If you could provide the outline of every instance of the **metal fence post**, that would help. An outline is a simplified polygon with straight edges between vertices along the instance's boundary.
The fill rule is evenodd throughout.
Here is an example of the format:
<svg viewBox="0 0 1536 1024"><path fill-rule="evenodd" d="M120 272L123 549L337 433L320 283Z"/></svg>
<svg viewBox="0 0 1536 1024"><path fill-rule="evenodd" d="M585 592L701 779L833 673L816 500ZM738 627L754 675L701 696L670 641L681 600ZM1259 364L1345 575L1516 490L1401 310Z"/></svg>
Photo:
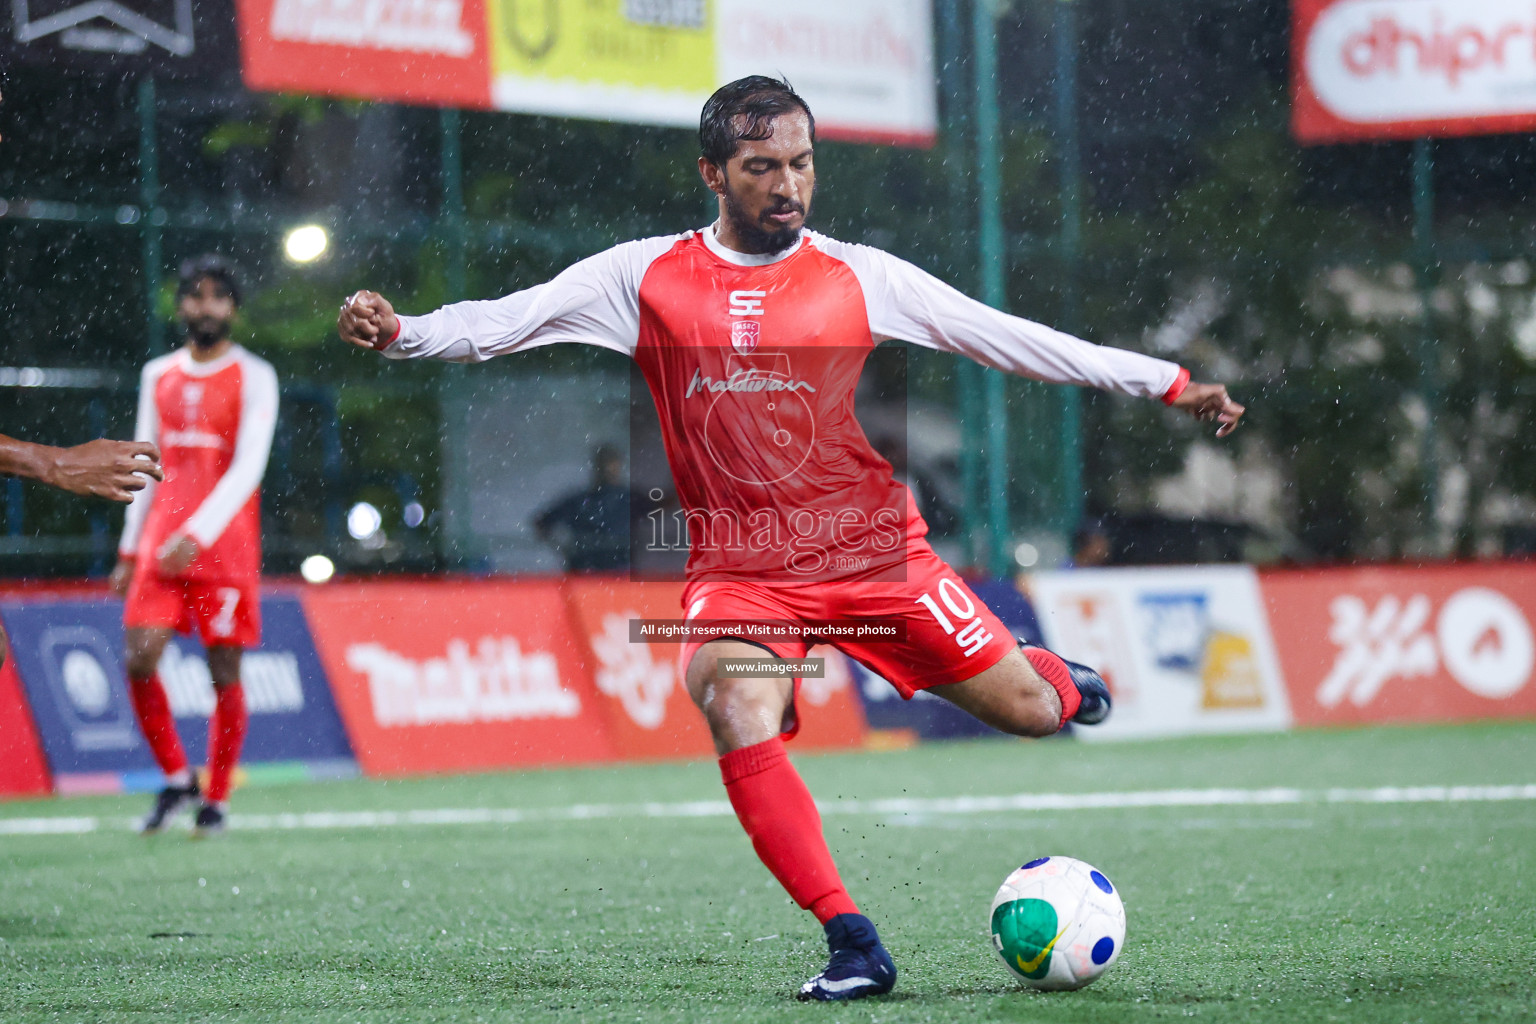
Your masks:
<svg viewBox="0 0 1536 1024"><path fill-rule="evenodd" d="M163 215L159 207L160 189L158 155L156 86L153 77L147 75L139 81L137 94L140 132L139 145L139 185L146 330L145 342L148 359L163 355L165 330L158 310L159 286L163 266L162 233Z"/></svg>
<svg viewBox="0 0 1536 1024"><path fill-rule="evenodd" d="M996 0L973 0L973 33L975 49L975 127L977 146L979 248L982 300L996 308L1005 309L1007 256L1001 213L1001 162L997 73ZM988 543L986 566L990 573L1001 578L1011 575L1012 561L1008 546L1009 533L1008 413L1004 377L1000 371L984 370L984 405L987 431L986 464Z"/></svg>

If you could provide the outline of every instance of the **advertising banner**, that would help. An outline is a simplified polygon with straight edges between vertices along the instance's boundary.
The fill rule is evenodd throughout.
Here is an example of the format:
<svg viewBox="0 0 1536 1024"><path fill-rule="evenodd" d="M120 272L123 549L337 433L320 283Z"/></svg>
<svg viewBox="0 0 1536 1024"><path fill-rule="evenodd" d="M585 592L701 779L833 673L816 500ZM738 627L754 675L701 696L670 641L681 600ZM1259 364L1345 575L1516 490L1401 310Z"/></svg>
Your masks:
<svg viewBox="0 0 1536 1024"><path fill-rule="evenodd" d="M1525 0L1294 0L1292 53L1293 133L1303 144L1524 131L1536 128L1536 8Z"/></svg>
<svg viewBox="0 0 1536 1024"><path fill-rule="evenodd" d="M0 668L0 796L13 797L46 795L51 789L46 763L21 683L16 671L14 657L7 656L5 663Z"/></svg>
<svg viewBox="0 0 1536 1024"><path fill-rule="evenodd" d="M1531 623L1536 622L1536 570L1522 565L1396 567L1269 572L1262 575L1262 586L1297 722L1304 725L1443 721L1536 715L1536 644Z"/></svg>
<svg viewBox="0 0 1536 1024"><path fill-rule="evenodd" d="M834 6L812 0L782 0L768 7L754 0L377 0L238 0L243 75L249 88L689 127L697 126L702 103L721 84L749 74L784 74L809 101L823 136L930 145L936 133L931 0L847 0Z"/></svg>
<svg viewBox="0 0 1536 1024"><path fill-rule="evenodd" d="M347 730L365 774L386 775L604 761L615 757L606 723L569 619L560 582L455 581L360 583L306 590L302 600Z"/></svg>
<svg viewBox="0 0 1536 1024"><path fill-rule="evenodd" d="M619 758L714 757L713 746L706 724L684 687L681 644L632 642L631 620L678 620L683 583L668 581L637 582L619 578L574 577L565 584L575 626L588 642L594 680ZM794 749L858 746L864 738L865 724L848 659L830 647L816 647L808 656L826 658L825 676L802 680L799 698L800 728L793 742Z"/></svg>
<svg viewBox="0 0 1536 1024"><path fill-rule="evenodd" d="M123 658L122 604L115 599L0 601L0 612L58 792L103 792L159 788L161 777L142 738L129 701ZM252 766L277 763L313 769L305 774L349 774L354 770L350 751L297 600L268 594L262 598L263 638L261 646L244 653L241 678L251 718L241 763ZM188 757L195 766L205 762L208 720L215 703L204 652L196 638L177 636L167 646L158 669Z"/></svg>
<svg viewBox="0 0 1536 1024"><path fill-rule="evenodd" d="M634 619L677 619L680 614L681 582L636 582L621 578L572 578L565 585L573 620L587 647L599 703L618 757L638 759L711 756L714 750L708 729L685 689L679 659L681 646L631 642L630 622Z"/></svg>
<svg viewBox="0 0 1536 1024"><path fill-rule="evenodd" d="M1030 580L1034 605L1049 647L1066 658L1093 666L1105 677L1114 697L1114 712L1105 724L1077 732L1081 738L1095 740L1286 729L1292 720L1255 573L1249 567L1212 567L1197 568L1091 569L1034 574Z"/></svg>

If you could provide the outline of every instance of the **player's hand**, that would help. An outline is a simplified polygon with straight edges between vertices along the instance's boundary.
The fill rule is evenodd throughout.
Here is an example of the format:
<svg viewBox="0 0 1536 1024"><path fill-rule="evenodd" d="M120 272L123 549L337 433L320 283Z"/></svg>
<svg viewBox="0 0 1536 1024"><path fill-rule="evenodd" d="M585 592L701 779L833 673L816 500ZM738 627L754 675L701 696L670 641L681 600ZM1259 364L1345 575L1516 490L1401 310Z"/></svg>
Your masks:
<svg viewBox="0 0 1536 1024"><path fill-rule="evenodd" d="M153 444L146 442L130 442L101 439L69 448L57 449L42 479L46 483L80 495L92 495L126 503L133 501L133 492L145 488L149 477L163 481L160 450Z"/></svg>
<svg viewBox="0 0 1536 1024"><path fill-rule="evenodd" d="M400 325L392 306L381 294L361 289L349 296L342 304L338 320L338 333L343 340L362 348L381 349L399 333Z"/></svg>
<svg viewBox="0 0 1536 1024"><path fill-rule="evenodd" d="M188 535L174 538L174 543L167 542L158 554L157 567L161 576L174 577L182 575L199 554L199 547L196 541Z"/></svg>
<svg viewBox="0 0 1536 1024"><path fill-rule="evenodd" d="M1224 384L1203 384L1191 382L1171 404L1173 408L1182 409L1198 420L1219 422L1216 437L1225 437L1235 429L1245 411L1245 407L1231 399Z"/></svg>
<svg viewBox="0 0 1536 1024"><path fill-rule="evenodd" d="M130 557L120 557L113 569L108 579L108 587L110 592L119 597L125 597L133 578L135 567L135 560Z"/></svg>

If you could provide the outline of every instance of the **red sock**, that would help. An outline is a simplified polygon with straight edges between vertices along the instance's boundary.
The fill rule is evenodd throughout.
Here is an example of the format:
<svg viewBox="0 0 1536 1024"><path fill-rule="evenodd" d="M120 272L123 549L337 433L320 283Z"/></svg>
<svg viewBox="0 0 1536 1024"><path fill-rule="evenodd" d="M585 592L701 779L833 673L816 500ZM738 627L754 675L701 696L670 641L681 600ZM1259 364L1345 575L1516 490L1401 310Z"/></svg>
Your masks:
<svg viewBox="0 0 1536 1024"><path fill-rule="evenodd" d="M1070 673L1064 661L1052 652L1039 647L1025 646L1021 650L1036 672L1055 689L1061 699L1062 713L1058 729L1066 724L1078 710L1081 704L1081 695L1070 677Z"/></svg>
<svg viewBox="0 0 1536 1024"><path fill-rule="evenodd" d="M129 678L129 692L131 701L143 734L160 769L168 776L187 768L188 764L164 690L156 673L146 677Z"/></svg>
<svg viewBox="0 0 1536 1024"><path fill-rule="evenodd" d="M241 683L235 682L215 687L216 706L210 719L208 749L208 783L204 798L211 803L223 803L228 797L233 770L237 763L247 728L248 716Z"/></svg>
<svg viewBox="0 0 1536 1024"><path fill-rule="evenodd" d="M842 884L823 835L819 813L805 784L789 760L781 737L727 753L719 761L728 797L759 858L800 907L811 910L822 924L840 913L858 913L858 909Z"/></svg>

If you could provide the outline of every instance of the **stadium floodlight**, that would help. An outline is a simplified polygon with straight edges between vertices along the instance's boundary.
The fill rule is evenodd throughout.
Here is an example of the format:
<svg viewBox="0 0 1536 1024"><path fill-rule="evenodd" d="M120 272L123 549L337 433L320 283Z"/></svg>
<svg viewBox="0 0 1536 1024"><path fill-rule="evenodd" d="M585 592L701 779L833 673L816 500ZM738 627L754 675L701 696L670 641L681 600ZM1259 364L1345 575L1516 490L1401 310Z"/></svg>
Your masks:
<svg viewBox="0 0 1536 1024"><path fill-rule="evenodd" d="M329 243L328 234L323 226L313 224L295 227L286 234L284 241L284 249L288 259L295 263L304 264L310 263L318 259L326 252Z"/></svg>
<svg viewBox="0 0 1536 1024"><path fill-rule="evenodd" d="M406 504L402 513L403 521L408 528L414 529L422 525L426 517L424 506L419 502L413 501Z"/></svg>
<svg viewBox="0 0 1536 1024"><path fill-rule="evenodd" d="M1035 545L1028 542L1021 542L1014 548L1014 560L1021 568L1031 568L1037 565L1040 559L1040 551Z"/></svg>
<svg viewBox="0 0 1536 1024"><path fill-rule="evenodd" d="M346 522L349 535L356 540L362 541L373 537L382 528L383 518L379 510L369 502L357 502L348 512Z"/></svg>
<svg viewBox="0 0 1536 1024"><path fill-rule="evenodd" d="M300 567L300 573L303 579L310 583L315 584L323 583L331 579L335 571L334 563L327 557L316 553L304 559Z"/></svg>

